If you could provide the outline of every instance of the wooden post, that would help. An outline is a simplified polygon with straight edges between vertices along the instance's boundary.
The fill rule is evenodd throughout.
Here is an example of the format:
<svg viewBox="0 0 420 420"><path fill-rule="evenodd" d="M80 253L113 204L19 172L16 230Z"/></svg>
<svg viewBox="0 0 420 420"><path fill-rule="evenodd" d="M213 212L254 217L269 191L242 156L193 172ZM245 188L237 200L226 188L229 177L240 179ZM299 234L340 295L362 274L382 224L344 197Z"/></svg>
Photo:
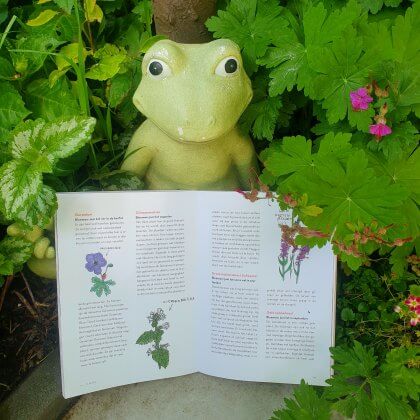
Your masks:
<svg viewBox="0 0 420 420"><path fill-rule="evenodd" d="M174 41L182 43L202 43L210 41L213 38L204 25L205 21L216 13L216 0L153 0L154 18L156 33L165 36Z"/></svg>

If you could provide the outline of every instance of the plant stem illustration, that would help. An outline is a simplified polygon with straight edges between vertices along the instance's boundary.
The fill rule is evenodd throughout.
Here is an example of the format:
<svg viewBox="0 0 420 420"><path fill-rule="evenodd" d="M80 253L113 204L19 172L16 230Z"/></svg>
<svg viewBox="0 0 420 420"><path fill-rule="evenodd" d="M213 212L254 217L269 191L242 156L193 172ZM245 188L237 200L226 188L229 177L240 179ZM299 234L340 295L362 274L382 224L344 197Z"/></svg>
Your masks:
<svg viewBox="0 0 420 420"><path fill-rule="evenodd" d="M283 281L288 273L290 277L294 276L296 283L298 283L302 262L308 257L310 249L308 246L299 246L295 244L294 239L285 225L281 225L282 232L282 236L280 248L280 253L278 257L279 269L279 273Z"/></svg>
<svg viewBox="0 0 420 420"><path fill-rule="evenodd" d="M169 329L169 322L158 324L166 318L164 311L159 307L154 313L153 310L147 318L153 329L143 332L137 340L135 344L144 345L153 343L147 351L147 356L151 355L153 360L158 364L159 369L168 367L169 361L169 352L168 350L169 344L160 344L165 330Z"/></svg>
<svg viewBox="0 0 420 420"><path fill-rule="evenodd" d="M111 290L110 286L114 286L116 283L112 279L107 280L108 273L108 268L114 267L112 263L107 263L107 261L104 257L102 253L98 252L99 253L86 254L86 260L85 267L87 271L92 272L97 275L91 278L93 285L90 290L90 292L94 292L98 297L101 297L103 293L106 296L110 294Z"/></svg>

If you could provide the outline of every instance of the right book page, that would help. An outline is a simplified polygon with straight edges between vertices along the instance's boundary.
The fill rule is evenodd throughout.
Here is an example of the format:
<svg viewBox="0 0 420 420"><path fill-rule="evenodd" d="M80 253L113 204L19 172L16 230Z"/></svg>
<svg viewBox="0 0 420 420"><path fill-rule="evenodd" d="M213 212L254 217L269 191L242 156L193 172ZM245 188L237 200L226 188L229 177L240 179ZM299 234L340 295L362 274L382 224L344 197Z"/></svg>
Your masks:
<svg viewBox="0 0 420 420"><path fill-rule="evenodd" d="M253 203L236 192L199 192L198 216L199 230L199 270L197 278L199 285L200 304L199 370L206 374L239 380L290 383L299 383L302 378L311 385L326 385L325 380L331 376L331 362L329 348L334 345L336 260L330 245L320 248L292 247L287 240L287 232L282 232L281 225L291 225L291 213L281 211L276 202L260 200Z"/></svg>

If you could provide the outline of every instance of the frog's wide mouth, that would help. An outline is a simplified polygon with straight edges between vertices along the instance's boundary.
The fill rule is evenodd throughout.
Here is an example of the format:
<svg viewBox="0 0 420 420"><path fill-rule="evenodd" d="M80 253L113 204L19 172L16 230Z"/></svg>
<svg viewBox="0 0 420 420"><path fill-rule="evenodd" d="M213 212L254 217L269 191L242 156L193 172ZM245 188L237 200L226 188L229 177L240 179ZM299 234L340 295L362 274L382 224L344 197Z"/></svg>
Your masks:
<svg viewBox="0 0 420 420"><path fill-rule="evenodd" d="M235 126L235 124L232 126L222 130L222 129L217 130L209 136L202 136L203 129L198 129L191 127L180 132L180 127L169 127L169 128L157 123L150 118L149 119L151 122L170 138L175 141L184 144L192 144L199 145L211 143L230 132Z"/></svg>

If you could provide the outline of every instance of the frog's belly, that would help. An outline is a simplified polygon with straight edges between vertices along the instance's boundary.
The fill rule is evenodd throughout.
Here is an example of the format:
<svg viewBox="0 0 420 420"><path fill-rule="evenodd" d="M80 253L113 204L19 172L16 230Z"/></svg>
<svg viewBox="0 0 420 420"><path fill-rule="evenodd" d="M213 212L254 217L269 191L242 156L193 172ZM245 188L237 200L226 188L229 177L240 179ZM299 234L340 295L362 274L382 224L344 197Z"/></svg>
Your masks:
<svg viewBox="0 0 420 420"><path fill-rule="evenodd" d="M145 176L146 185L148 189L156 190L169 189L196 190L233 190L239 187L239 181L231 157L222 155L220 150L215 153L210 153L207 151L197 148L193 153L173 154L160 152L158 157L153 159Z"/></svg>

